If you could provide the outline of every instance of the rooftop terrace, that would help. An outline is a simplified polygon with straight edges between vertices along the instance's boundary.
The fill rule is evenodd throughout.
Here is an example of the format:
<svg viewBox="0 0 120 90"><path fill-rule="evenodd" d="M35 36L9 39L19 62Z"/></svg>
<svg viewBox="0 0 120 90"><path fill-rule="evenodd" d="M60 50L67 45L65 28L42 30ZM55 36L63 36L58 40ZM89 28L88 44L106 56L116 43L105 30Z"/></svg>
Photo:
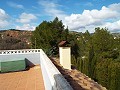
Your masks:
<svg viewBox="0 0 120 90"><path fill-rule="evenodd" d="M0 74L0 90L25 90L23 89L28 90L73 90L72 88L66 80L62 75L51 61L44 52L43 50L39 49L27 49L25 50L0 50L0 71L2 71L2 67L1 69L2 64L1 63L7 62L11 62L18 61L22 59L23 60L24 58L27 67L32 67L34 68L30 68L30 70L24 71L15 72L3 73ZM35 66L36 65L40 65L40 68L39 66ZM34 65L35 67L33 67Z"/></svg>

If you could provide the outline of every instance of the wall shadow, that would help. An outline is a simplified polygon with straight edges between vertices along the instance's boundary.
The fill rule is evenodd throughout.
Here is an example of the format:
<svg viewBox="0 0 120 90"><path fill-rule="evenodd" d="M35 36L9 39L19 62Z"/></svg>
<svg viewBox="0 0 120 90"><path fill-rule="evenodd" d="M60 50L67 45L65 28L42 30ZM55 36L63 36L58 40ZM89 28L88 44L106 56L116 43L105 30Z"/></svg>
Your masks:
<svg viewBox="0 0 120 90"><path fill-rule="evenodd" d="M25 57L26 66L26 70L29 70L30 67L34 67L36 65L34 64L29 60L26 58Z"/></svg>

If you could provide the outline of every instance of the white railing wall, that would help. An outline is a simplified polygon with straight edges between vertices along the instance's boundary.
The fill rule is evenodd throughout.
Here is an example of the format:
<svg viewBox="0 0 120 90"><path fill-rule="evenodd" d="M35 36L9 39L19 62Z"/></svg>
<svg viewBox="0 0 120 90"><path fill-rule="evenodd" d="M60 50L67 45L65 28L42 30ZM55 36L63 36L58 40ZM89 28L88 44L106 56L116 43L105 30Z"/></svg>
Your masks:
<svg viewBox="0 0 120 90"><path fill-rule="evenodd" d="M45 89L48 90L73 90L69 84L66 80L62 75L51 61L43 51L42 49L40 52L41 65L43 76L43 77L45 84Z"/></svg>

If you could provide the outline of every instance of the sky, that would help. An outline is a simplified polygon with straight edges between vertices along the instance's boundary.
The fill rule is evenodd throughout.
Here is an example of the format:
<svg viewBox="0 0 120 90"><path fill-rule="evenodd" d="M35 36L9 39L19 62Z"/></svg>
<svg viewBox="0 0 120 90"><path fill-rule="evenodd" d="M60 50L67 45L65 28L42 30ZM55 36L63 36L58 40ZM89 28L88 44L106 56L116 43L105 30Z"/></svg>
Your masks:
<svg viewBox="0 0 120 90"><path fill-rule="evenodd" d="M106 27L111 32L119 32L120 34L120 0L1 0L0 3L0 30L10 29L29 30L35 30L35 27L39 25L42 21L47 20L45 21L50 21L57 17L61 20L65 26L66 28L68 25L69 30L72 31L84 32L87 30L92 33L93 33L95 28L98 27L104 28Z"/></svg>

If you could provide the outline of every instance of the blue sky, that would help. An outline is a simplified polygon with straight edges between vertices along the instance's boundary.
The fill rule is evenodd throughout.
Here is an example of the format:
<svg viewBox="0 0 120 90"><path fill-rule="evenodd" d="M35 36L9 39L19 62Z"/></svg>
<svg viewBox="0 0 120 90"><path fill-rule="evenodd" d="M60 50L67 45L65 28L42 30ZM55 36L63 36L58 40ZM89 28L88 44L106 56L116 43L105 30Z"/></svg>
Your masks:
<svg viewBox="0 0 120 90"><path fill-rule="evenodd" d="M120 32L120 0L1 0L0 5L0 28L1 30L6 29L11 29L30 30L34 30L34 28L40 24L43 20L47 20L48 21L53 20L56 16L63 21L63 23L65 26L66 27L68 26L71 31L85 32L87 30L91 31L89 32L94 32L94 28L97 27L106 27L112 32Z"/></svg>

